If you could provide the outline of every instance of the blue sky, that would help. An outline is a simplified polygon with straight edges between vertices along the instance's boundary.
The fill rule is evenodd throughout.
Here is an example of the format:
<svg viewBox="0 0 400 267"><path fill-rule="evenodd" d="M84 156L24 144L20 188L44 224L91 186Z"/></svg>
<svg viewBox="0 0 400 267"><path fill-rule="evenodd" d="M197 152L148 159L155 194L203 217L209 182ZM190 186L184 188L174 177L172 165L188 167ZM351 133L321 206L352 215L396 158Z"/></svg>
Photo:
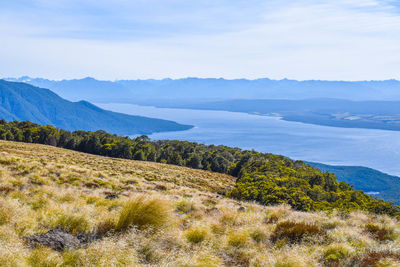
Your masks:
<svg viewBox="0 0 400 267"><path fill-rule="evenodd" d="M201 77L252 78L268 77L276 79L287 78L300 79L361 80L400 78L400 1L370 0L339 0L333 1L311 0L202 0L116 0L112 1L98 0L1 0L0 5L0 76L5 77L26 75L56 79L92 76L99 79L116 79Z"/></svg>

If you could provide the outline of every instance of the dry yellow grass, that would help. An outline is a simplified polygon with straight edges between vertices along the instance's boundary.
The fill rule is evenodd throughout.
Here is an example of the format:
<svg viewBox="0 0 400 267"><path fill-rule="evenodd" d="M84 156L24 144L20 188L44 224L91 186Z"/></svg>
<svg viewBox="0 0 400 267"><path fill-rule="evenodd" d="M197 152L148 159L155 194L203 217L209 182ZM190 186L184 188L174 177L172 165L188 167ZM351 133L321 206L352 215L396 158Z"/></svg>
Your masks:
<svg viewBox="0 0 400 267"><path fill-rule="evenodd" d="M100 157L47 146L0 141L0 266L139 266L143 265L164 266L400 266L400 248L399 223L392 218L357 212L349 214L319 212L315 213L296 212L287 206L267 207L252 203L241 202L223 197L217 193L234 186L234 178L226 175L162 164ZM56 226L74 234L82 230L91 231L96 229L107 234L100 239L78 248L57 252L45 247L32 248L23 242L23 236L47 232ZM135 207L142 207L146 213L155 212L148 220L139 220L140 214L127 209L133 202ZM122 228L118 229L118 221L127 214ZM158 223L157 216L163 216Z"/></svg>

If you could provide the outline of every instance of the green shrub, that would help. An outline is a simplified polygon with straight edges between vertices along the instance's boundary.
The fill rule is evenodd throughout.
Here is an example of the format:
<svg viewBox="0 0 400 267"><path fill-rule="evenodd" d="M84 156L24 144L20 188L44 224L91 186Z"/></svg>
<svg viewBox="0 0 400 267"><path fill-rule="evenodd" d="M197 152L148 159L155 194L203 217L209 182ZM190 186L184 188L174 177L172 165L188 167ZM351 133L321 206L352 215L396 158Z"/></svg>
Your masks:
<svg viewBox="0 0 400 267"><path fill-rule="evenodd" d="M138 198L127 201L124 206L119 216L119 218L115 227L116 231L122 231L127 229L132 226L136 226L140 229L153 228L158 228L162 227L167 223L169 219L169 215L168 208L165 202L161 200L157 199L146 199L143 197L138 197Z"/></svg>
<svg viewBox="0 0 400 267"><path fill-rule="evenodd" d="M192 228L194 229L189 229L185 235L188 241L195 244L200 243L204 241L208 234L207 230L202 228Z"/></svg>
<svg viewBox="0 0 400 267"><path fill-rule="evenodd" d="M315 224L309 224L302 222L283 221L277 224L276 228L271 237L271 240L274 242L284 239L292 243L297 243L301 241L304 237L309 236L314 236L318 235L322 236L326 234L325 230L321 228Z"/></svg>

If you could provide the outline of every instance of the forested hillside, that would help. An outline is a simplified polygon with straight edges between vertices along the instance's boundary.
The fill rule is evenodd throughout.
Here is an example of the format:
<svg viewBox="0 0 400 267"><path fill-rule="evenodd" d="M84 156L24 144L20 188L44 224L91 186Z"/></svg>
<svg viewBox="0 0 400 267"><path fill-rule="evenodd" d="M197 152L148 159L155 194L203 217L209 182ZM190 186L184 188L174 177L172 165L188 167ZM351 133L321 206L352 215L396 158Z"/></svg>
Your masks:
<svg viewBox="0 0 400 267"><path fill-rule="evenodd" d="M43 125L51 124L64 129L71 130L89 130L94 131L100 129L106 130L113 133L128 135L139 134L149 134L154 132L188 130L192 126L178 124L176 122L139 116L128 115L104 110L86 101L75 102L71 102L64 99L47 89L38 88L28 84L11 82L0 80L0 117L8 121L13 120L28 120Z"/></svg>
<svg viewBox="0 0 400 267"><path fill-rule="evenodd" d="M335 166L318 163L312 163L306 162L310 165L323 171L328 171L333 173L337 176L339 181L345 181L348 183L353 184L356 189L371 193L380 198L384 198L385 200L395 202L398 206L400 203L400 177L386 174L370 168L357 166Z"/></svg>
<svg viewBox="0 0 400 267"><path fill-rule="evenodd" d="M99 155L121 158L159 162L229 174L237 178L235 187L226 189L220 193L242 200L253 200L265 205L289 204L295 209L304 211L340 209L345 212L363 210L380 214L384 213L393 216L400 216L399 208L390 203L375 199L361 191L354 190L353 187L344 182L338 182L336 176L331 173L324 173L300 161L294 161L282 156L252 151L247 151L223 146L205 145L182 141L150 141L145 135L134 139L109 134L103 131L91 132L80 131L72 132L61 130L51 126L41 126L28 122L7 122L3 120L0 124L0 139L34 143L46 144Z"/></svg>

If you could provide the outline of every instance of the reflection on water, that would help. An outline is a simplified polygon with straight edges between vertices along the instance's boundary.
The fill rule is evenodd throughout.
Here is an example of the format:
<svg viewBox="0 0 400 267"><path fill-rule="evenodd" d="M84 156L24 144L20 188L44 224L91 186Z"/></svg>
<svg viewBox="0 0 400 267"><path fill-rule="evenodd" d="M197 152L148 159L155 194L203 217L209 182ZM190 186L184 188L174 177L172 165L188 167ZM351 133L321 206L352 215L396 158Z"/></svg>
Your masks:
<svg viewBox="0 0 400 267"><path fill-rule="evenodd" d="M171 120L181 123L195 125L192 130L177 132L157 133L149 136L153 139L173 139L193 141L208 144L219 144L246 149L252 149L262 152L267 152L284 155L294 159L298 159L336 165L353 165L370 167L394 175L400 175L400 132L369 129L339 128L313 125L294 122L287 122L274 117L259 116L232 112L175 109L159 108L126 104L97 104L106 109L124 113Z"/></svg>

